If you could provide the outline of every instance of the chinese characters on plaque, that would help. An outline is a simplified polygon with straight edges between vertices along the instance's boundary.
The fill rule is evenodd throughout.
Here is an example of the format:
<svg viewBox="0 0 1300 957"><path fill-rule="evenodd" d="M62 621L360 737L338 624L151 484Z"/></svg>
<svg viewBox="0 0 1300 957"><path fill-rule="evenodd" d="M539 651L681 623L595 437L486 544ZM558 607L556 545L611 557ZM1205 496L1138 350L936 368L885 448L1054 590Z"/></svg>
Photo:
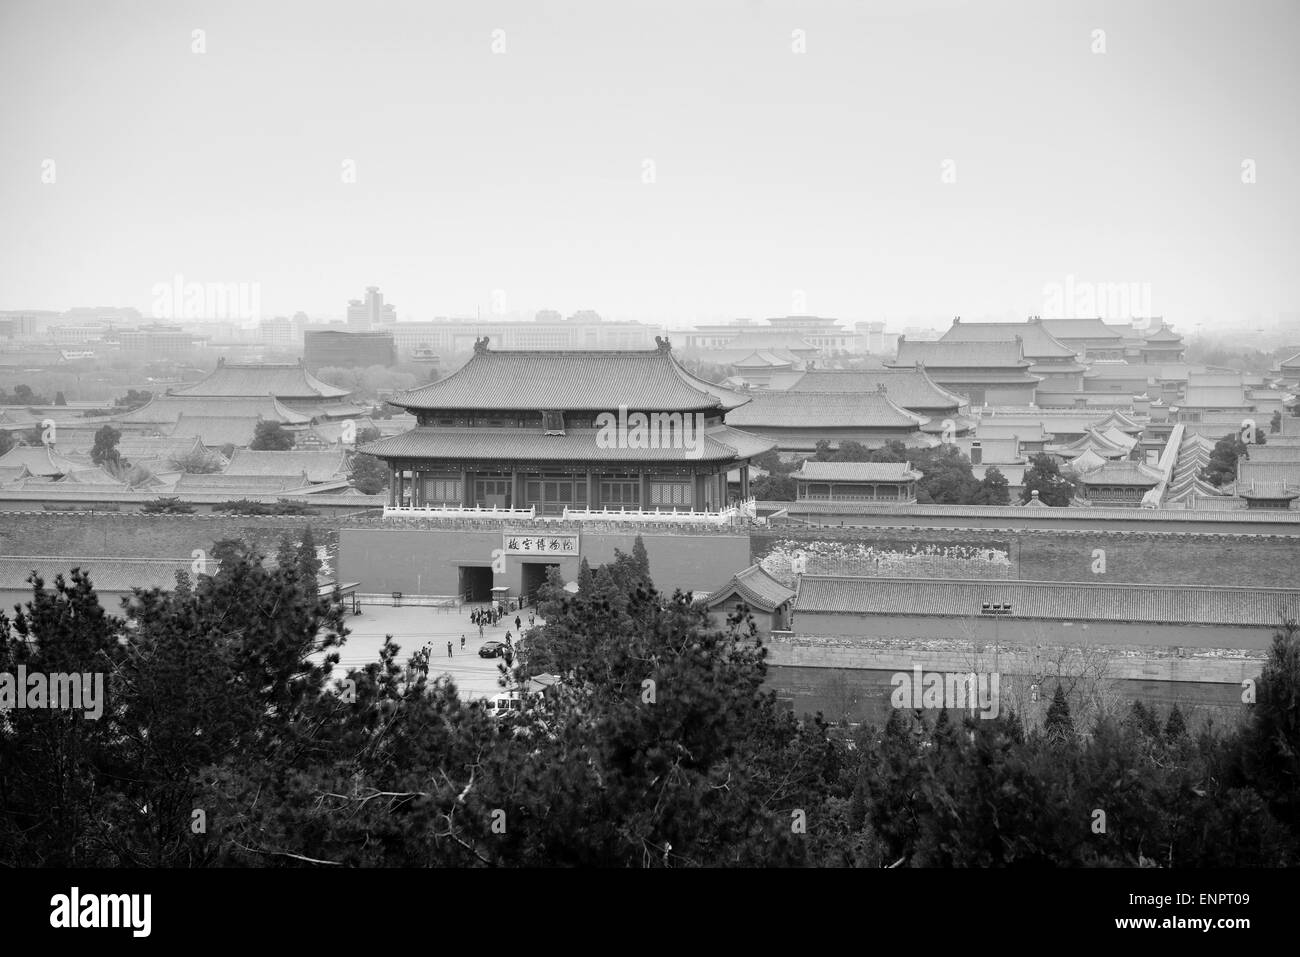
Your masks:
<svg viewBox="0 0 1300 957"><path fill-rule="evenodd" d="M576 557L579 553L579 536L575 534L566 534L523 532L508 532L503 535L504 550L507 555L547 555Z"/></svg>

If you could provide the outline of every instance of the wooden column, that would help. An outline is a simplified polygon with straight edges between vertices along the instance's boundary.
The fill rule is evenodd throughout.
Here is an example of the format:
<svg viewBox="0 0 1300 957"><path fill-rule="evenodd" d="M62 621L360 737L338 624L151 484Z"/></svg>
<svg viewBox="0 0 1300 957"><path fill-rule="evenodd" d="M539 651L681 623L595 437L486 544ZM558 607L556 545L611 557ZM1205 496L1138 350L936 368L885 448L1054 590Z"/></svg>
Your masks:
<svg viewBox="0 0 1300 957"><path fill-rule="evenodd" d="M397 472L395 463L390 461L389 466L389 502L390 506L395 506L398 504L397 491Z"/></svg>
<svg viewBox="0 0 1300 957"><path fill-rule="evenodd" d="M749 498L749 463L745 462L741 467L740 474L740 496L743 501Z"/></svg>
<svg viewBox="0 0 1300 957"><path fill-rule="evenodd" d="M587 470L586 474L587 486L587 509L594 509L598 507L597 494L597 485L594 474L591 470Z"/></svg>
<svg viewBox="0 0 1300 957"><path fill-rule="evenodd" d="M640 509L645 510L650 509L649 494L649 478L646 471L643 469L639 471L640 479Z"/></svg>
<svg viewBox="0 0 1300 957"><path fill-rule="evenodd" d="M470 473L463 469L460 474L462 489L462 496L461 505L467 507L473 504L472 499L472 491L470 483Z"/></svg>
<svg viewBox="0 0 1300 957"><path fill-rule="evenodd" d="M511 470L509 505L513 508L521 508L521 503L519 489L519 478L517 470Z"/></svg>

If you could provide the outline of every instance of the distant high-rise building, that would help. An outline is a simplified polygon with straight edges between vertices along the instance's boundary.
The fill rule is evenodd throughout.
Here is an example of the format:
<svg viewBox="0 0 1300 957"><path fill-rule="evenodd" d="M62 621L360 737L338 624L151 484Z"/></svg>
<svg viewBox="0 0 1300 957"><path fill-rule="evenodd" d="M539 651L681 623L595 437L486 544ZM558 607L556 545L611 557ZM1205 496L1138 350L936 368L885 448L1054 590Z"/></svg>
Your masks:
<svg viewBox="0 0 1300 957"><path fill-rule="evenodd" d="M378 287L369 286L364 300L350 300L347 311L347 324L350 329L359 330L377 329L379 326L396 323L397 319L395 307L384 303L383 296Z"/></svg>

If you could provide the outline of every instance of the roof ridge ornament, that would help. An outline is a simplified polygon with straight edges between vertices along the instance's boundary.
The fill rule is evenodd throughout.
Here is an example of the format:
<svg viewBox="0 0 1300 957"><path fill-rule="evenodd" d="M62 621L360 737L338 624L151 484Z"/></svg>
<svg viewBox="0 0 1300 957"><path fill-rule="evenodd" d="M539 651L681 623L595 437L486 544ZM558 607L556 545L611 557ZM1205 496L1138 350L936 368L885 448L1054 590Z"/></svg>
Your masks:
<svg viewBox="0 0 1300 957"><path fill-rule="evenodd" d="M654 336L657 350L662 353L667 353L671 352L671 346L669 338L666 336Z"/></svg>
<svg viewBox="0 0 1300 957"><path fill-rule="evenodd" d="M474 345L474 353L477 355L487 354L488 350L489 336L485 336L480 339L476 337Z"/></svg>

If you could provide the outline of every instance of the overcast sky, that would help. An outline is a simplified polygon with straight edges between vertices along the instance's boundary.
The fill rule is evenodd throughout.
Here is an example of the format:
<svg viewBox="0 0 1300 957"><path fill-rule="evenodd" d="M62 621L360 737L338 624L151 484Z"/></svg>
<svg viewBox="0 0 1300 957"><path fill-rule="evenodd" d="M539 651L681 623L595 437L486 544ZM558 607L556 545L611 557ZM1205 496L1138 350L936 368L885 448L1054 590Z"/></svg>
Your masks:
<svg viewBox="0 0 1300 957"><path fill-rule="evenodd" d="M403 319L548 308L675 323L802 312L905 326L910 316L1021 317L1044 310L1048 283L1146 283L1154 310L1188 331L1198 323L1239 325L1300 308L1300 6L1293 0L991 3L727 0L448 2L0 0L0 309L132 304L148 313L158 282L259 283L262 314L342 315L347 300L378 284ZM192 52L199 29L207 52ZM1256 182L1242 183L1250 159Z"/></svg>

